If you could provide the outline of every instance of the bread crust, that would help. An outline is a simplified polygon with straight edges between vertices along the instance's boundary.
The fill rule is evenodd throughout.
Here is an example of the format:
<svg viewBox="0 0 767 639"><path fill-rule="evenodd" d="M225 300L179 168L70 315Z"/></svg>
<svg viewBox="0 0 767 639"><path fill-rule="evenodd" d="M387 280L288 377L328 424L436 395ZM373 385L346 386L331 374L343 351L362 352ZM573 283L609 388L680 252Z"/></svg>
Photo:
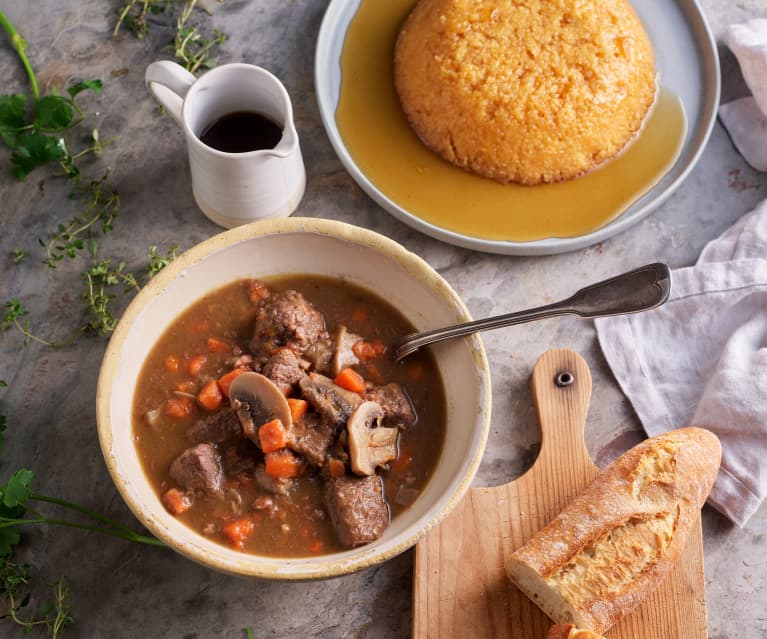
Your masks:
<svg viewBox="0 0 767 639"><path fill-rule="evenodd" d="M676 430L647 440L627 452L611 464L551 522L511 556L507 564L507 571L512 581L538 604L556 623L571 623L602 633L634 609L656 588L678 559L715 480L721 460L721 446L716 436L705 430L691 427ZM600 574L611 569L597 566L585 574L574 588L581 588L587 577L590 584L598 583L603 576L606 580L601 592L566 591L557 571L584 556L588 571L589 549L593 554L595 546L609 553L616 530L630 536L644 522L662 521L661 516L674 523L668 542L660 548L649 547L637 574L630 575L617 589L609 586L611 575ZM552 598L563 601L573 618L562 618L563 614L546 605ZM643 545L641 538L631 547Z"/></svg>
<svg viewBox="0 0 767 639"><path fill-rule="evenodd" d="M592 632L575 628L572 624L556 624L550 628L546 639L605 639L602 636Z"/></svg>

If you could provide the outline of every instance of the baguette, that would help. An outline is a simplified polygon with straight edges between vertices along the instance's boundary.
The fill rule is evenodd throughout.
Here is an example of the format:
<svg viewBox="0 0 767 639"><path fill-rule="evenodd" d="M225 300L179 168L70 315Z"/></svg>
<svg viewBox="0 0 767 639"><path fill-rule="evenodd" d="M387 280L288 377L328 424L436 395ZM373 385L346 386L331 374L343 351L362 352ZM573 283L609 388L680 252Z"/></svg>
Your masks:
<svg viewBox="0 0 767 639"><path fill-rule="evenodd" d="M587 630L580 630L571 624L558 624L550 627L547 639L606 639L602 636Z"/></svg>
<svg viewBox="0 0 767 639"><path fill-rule="evenodd" d="M676 430L644 441L614 461L552 521L509 558L506 568L510 579L556 623L573 625L602 633L634 609L656 588L678 559L715 479L721 460L721 447L718 438L708 431L692 427Z"/></svg>

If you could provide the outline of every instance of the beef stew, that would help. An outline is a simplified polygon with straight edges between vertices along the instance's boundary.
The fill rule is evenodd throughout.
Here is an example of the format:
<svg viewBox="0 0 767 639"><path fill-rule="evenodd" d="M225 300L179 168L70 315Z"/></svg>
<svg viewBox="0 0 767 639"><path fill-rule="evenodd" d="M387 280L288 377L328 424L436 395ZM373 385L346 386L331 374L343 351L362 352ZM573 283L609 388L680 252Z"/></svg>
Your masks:
<svg viewBox="0 0 767 639"><path fill-rule="evenodd" d="M144 470L168 511L203 536L246 552L285 557L332 553L378 539L393 518L409 506L424 489L439 456L444 438L446 401L436 362L428 351L417 353L404 363L395 363L388 344L414 329L394 308L368 291L340 280L297 274L265 281L240 280L205 296L174 321L151 351L139 376L133 403L134 440Z"/></svg>

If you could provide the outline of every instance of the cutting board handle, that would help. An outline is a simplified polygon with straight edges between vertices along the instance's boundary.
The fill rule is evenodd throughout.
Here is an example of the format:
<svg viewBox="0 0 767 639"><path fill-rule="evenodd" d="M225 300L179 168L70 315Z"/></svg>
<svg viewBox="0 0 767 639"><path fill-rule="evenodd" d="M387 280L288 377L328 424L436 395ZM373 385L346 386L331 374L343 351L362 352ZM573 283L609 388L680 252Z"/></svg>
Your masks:
<svg viewBox="0 0 767 639"><path fill-rule="evenodd" d="M529 473L551 475L551 481L562 484L561 474L573 474L575 481L571 483L578 486L584 486L593 475L594 465L585 446L584 429L592 388L592 379L587 363L580 355L570 349L553 349L544 353L535 364L531 379L531 391L536 405L542 436L540 453Z"/></svg>

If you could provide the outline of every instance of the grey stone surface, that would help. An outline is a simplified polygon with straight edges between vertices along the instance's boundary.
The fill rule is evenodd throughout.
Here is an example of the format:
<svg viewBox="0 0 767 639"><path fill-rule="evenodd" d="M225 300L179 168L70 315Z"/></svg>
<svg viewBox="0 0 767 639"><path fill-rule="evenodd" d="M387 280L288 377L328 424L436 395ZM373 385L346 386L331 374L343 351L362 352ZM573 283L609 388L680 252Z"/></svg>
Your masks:
<svg viewBox="0 0 767 639"><path fill-rule="evenodd" d="M212 23L230 35L221 61L241 60L266 66L284 81L293 99L309 180L299 214L342 220L377 230L423 256L455 287L476 317L522 308L562 297L584 284L658 258L676 267L693 264L702 247L767 195L767 177L750 170L718 124L702 158L684 185L659 209L634 228L599 245L569 254L538 258L505 257L480 254L441 244L399 223L368 199L344 171L323 131L314 96L312 74L314 44L326 0L229 0L215 5ZM289 584L250 581L213 573L171 552L63 529L41 528L27 530L22 551L41 584L65 574L71 582L75 624L66 635L93 639L226 637L242 639L250 625L259 637L357 637L385 639L410 635L412 551L374 569L324 582ZM148 39L110 38L118 0L9 0L0 4L29 42L29 54L45 87L91 76L105 79L104 97L86 100L104 137L121 136L104 154L122 198L122 210L113 233L103 241L103 255L125 260L131 269L142 268L149 244L190 246L220 231L197 210L192 199L182 135L169 118L158 115L143 85L143 68L159 57L170 32L160 16ZM10 426L0 461L0 478L21 465L36 470L38 491L78 501L134 526L135 522L114 488L101 457L95 430L95 387L106 340L81 338L71 347L53 351L33 344L23 349L17 333L0 334L0 377L11 385L1 393ZM540 439L526 383L536 358L549 347L568 346L584 354L593 371L594 390L587 428L588 447L601 466L641 438L639 423L601 356L592 323L566 317L485 335L494 381L493 426L476 484L497 484L517 477L535 458ZM80 263L64 263L54 272L40 265L37 241L74 212L64 184L36 173L20 184L3 167L0 172L0 301L20 297L28 307L33 330L52 338L64 336L80 322ZM708 507L703 511L710 637L717 639L762 639L767 636L767 565L765 547L766 508L761 508L744 529L736 529ZM763 0L703 0L702 4L719 41L727 24L766 14ZM23 72L4 36L0 38L0 93L27 88ZM747 91L733 58L722 44L723 99L739 97ZM18 245L31 253L22 264L13 266L9 251ZM16 629L0 620L0 636L16 636ZM1 149L0 167L8 166L8 153ZM113 78L109 72L127 68L129 73Z"/></svg>

